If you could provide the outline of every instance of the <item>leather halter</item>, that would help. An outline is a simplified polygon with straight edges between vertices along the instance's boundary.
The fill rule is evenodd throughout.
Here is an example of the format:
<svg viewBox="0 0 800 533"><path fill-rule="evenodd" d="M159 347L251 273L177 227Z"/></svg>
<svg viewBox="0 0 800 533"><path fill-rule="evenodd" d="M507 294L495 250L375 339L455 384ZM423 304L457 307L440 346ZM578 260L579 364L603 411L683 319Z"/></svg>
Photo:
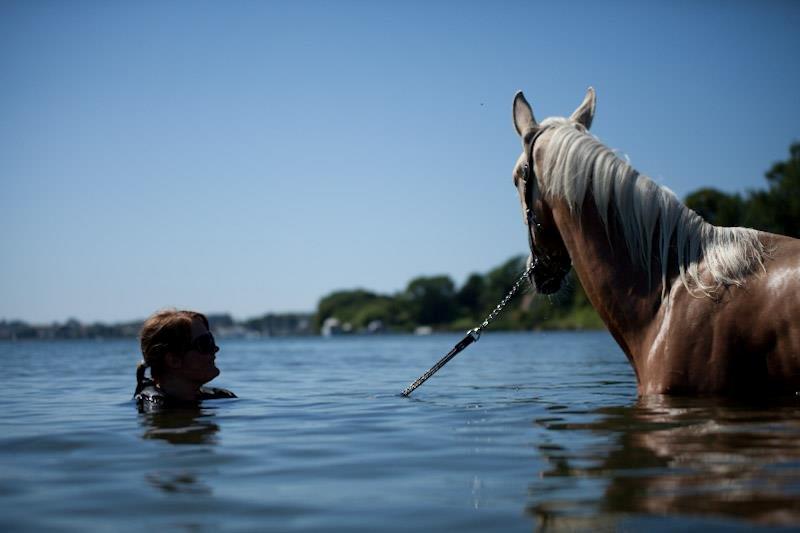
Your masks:
<svg viewBox="0 0 800 533"><path fill-rule="evenodd" d="M539 262L539 254L535 253L537 248L534 235L534 228L541 228L541 224L536 219L535 213L532 206L534 201L533 194L534 188L537 187L537 178L535 170L534 151L535 143L538 139L548 128L542 126L533 136L526 150L527 158L526 162L523 168L523 199L528 229L528 234L529 246L534 262Z"/></svg>

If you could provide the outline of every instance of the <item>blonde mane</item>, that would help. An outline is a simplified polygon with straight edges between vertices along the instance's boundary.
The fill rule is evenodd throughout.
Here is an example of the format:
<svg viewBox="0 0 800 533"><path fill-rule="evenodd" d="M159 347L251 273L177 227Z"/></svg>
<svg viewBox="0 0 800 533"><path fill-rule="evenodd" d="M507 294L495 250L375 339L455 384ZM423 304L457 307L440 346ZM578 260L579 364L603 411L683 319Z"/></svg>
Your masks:
<svg viewBox="0 0 800 533"><path fill-rule="evenodd" d="M722 287L731 285L742 286L748 276L763 266L766 249L753 229L718 227L708 223L678 200L672 192L639 173L593 136L568 119L552 118L540 124L551 129L548 146L542 162L541 185L544 195L565 200L573 212L579 213L586 195L591 193L606 229L610 228L609 217L616 215L632 260L650 273L654 254L661 264L662 298L667 292L667 278L671 243L676 245L676 259L681 281L689 292L713 297Z"/></svg>

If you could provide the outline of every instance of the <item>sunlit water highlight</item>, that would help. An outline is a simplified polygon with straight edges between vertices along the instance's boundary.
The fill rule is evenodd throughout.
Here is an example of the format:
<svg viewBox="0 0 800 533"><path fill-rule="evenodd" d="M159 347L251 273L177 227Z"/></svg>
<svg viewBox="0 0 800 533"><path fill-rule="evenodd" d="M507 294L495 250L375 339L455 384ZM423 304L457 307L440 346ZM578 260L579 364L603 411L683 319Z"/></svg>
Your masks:
<svg viewBox="0 0 800 533"><path fill-rule="evenodd" d="M406 399L398 394L451 347L460 335L243 340L223 340L218 362L223 374L213 384L234 390L241 399L207 402L199 409L140 415L130 400L138 349L134 340L0 343L7 390L0 398L0 528L4 531L30 530L83 531L90 529L133 531L154 528L202 531L304 530L385 531L669 530L674 528L741 529L799 526L800 517L800 400L754 404L705 399L637 399L633 374L622 352L606 333L488 333Z"/></svg>

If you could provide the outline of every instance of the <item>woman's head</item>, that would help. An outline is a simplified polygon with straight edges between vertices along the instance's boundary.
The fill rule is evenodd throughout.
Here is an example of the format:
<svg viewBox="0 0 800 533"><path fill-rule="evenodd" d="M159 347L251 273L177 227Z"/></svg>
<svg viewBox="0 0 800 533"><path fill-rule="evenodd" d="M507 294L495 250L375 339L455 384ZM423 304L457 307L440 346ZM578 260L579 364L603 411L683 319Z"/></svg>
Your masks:
<svg viewBox="0 0 800 533"><path fill-rule="evenodd" d="M158 384L168 379L181 379L199 386L215 378L220 373L214 363L215 355L219 350L209 330L208 320L203 314L191 311L168 309L156 313L147 319L143 325L140 335L140 343L144 361L137 371L137 380L140 386L144 378L144 369L150 366L152 379Z"/></svg>

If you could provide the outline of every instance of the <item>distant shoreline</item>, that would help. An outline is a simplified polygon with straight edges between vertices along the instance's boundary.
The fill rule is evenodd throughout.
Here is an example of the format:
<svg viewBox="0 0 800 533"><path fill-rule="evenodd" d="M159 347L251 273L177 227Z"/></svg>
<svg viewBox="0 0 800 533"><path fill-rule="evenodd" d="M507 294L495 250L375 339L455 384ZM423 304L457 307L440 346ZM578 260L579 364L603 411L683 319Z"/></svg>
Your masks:
<svg viewBox="0 0 800 533"><path fill-rule="evenodd" d="M84 340L92 340L103 341L133 339L137 339L142 321L117 324L82 324L76 321L49 325L31 325L21 321L0 321L0 342ZM285 329L271 332L244 328L239 323L231 327L211 328L220 339L247 339L329 337L340 338L353 338L396 335L401 336L414 336L445 335L463 333L464 329L455 327L443 327L420 333L403 330L386 330L378 332L357 331L327 335L304 328L294 331ZM542 327L526 328L512 328L502 327L488 331L494 333L504 333L546 331L603 331L605 327L586 327L570 325L556 325L545 322Z"/></svg>

